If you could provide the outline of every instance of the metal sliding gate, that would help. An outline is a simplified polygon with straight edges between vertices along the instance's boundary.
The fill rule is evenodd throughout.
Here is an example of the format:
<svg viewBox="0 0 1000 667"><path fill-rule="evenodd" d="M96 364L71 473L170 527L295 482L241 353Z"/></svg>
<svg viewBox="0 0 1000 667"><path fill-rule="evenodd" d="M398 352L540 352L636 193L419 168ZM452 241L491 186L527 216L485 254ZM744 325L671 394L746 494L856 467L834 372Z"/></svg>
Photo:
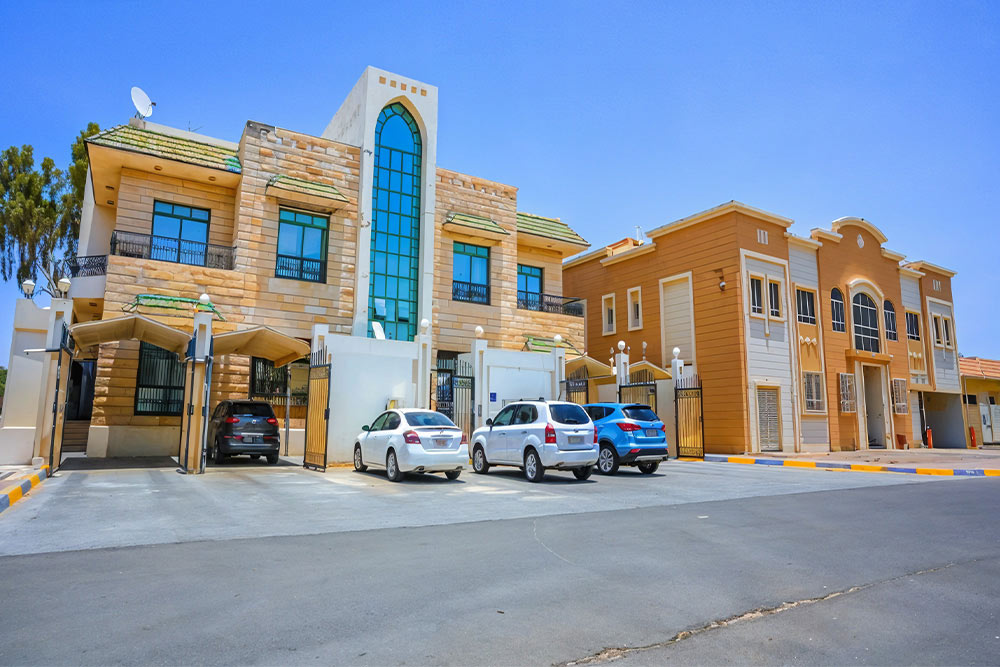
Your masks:
<svg viewBox="0 0 1000 667"><path fill-rule="evenodd" d="M475 390L474 370L472 364L464 360L439 356L437 360L436 379L432 384L435 391L437 411L449 417L470 439L475 426Z"/></svg>
<svg viewBox="0 0 1000 667"><path fill-rule="evenodd" d="M704 458L704 431L702 387L698 374L685 377L677 378L674 387L675 415L675 433L678 449L678 457Z"/></svg>
<svg viewBox="0 0 1000 667"><path fill-rule="evenodd" d="M328 362L326 347L312 353L310 360L307 400L307 411L305 431L305 443L303 457L303 467L325 472L327 461L329 406L331 375L331 366Z"/></svg>

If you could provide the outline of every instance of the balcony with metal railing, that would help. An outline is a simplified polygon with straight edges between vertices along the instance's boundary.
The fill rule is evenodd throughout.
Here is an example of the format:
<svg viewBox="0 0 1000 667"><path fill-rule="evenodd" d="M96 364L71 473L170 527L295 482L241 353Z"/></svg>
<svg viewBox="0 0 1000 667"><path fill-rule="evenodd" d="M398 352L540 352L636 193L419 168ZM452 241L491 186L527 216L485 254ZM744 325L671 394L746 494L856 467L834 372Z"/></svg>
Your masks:
<svg viewBox="0 0 1000 667"><path fill-rule="evenodd" d="M112 234L110 246L110 255L162 261L219 269L232 270L235 266L235 248L231 247L167 237L116 230Z"/></svg>
<svg viewBox="0 0 1000 667"><path fill-rule="evenodd" d="M485 285L460 281L453 282L452 300L488 305L490 304L490 289L489 285Z"/></svg>
<svg viewBox="0 0 1000 667"><path fill-rule="evenodd" d="M517 294L517 306L520 309L582 317L584 316L583 302L580 298L569 297L519 290Z"/></svg>

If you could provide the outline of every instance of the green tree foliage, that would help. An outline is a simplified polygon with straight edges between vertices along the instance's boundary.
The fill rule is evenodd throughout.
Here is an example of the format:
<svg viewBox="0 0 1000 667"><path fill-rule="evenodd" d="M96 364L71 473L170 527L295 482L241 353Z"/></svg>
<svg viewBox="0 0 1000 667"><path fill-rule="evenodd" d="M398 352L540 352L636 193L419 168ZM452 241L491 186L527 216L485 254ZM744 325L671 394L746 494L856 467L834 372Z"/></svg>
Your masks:
<svg viewBox="0 0 1000 667"><path fill-rule="evenodd" d="M88 163L84 139L100 130L96 123L90 123L75 140L71 148L71 163L65 172L58 169L51 158L45 157L36 169L33 146L11 147L0 153L0 273L5 281L15 277L18 284L29 278L36 281L40 273L46 283L40 287L52 293L59 278L65 273L63 260L74 255L77 247Z"/></svg>
<svg viewBox="0 0 1000 667"><path fill-rule="evenodd" d="M5 396L5 388L7 376L7 367L0 367L0 397Z"/></svg>

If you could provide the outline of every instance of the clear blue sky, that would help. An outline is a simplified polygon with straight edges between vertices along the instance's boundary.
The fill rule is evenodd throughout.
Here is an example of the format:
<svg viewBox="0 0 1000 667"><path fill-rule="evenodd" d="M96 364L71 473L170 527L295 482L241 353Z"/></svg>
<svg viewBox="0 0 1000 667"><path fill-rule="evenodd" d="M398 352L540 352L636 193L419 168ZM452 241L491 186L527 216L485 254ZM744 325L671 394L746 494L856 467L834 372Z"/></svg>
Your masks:
<svg viewBox="0 0 1000 667"><path fill-rule="evenodd" d="M520 209L563 218L596 246L735 199L792 218L799 235L847 214L864 217L886 232L891 249L960 271L954 284L960 352L1000 359L1000 232L993 204L1000 175L1000 3L699 3L442 3L160 3L0 3L6 59L0 103L0 147L29 143L64 167L72 138L90 120L106 127L130 118L129 87L140 84L158 104L152 120L236 141L248 119L319 135L364 68L370 64L439 86L440 93L438 165L518 186ZM16 286L0 287L0 364L7 359Z"/></svg>

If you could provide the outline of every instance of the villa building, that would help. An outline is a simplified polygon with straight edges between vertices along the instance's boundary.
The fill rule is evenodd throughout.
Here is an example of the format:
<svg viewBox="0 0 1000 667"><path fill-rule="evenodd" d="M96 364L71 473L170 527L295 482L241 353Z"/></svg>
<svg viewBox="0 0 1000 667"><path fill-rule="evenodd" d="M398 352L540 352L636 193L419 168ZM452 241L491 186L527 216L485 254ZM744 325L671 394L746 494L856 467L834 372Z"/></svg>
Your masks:
<svg viewBox="0 0 1000 667"><path fill-rule="evenodd" d="M815 228L807 239L788 232L793 221L734 201L652 230L648 241L629 239L564 262L563 287L586 301L586 345L591 354L611 354L620 339L633 350L643 348L651 361L668 368L676 346L687 368L701 378L706 452L822 451L915 446L929 436L935 447L965 447L965 441L951 285L954 272L926 262L905 262L903 255L883 247L888 238L870 222L859 218L840 218L828 230Z"/></svg>
<svg viewBox="0 0 1000 667"><path fill-rule="evenodd" d="M583 344L583 304L562 296L562 260L589 245L561 220L519 212L517 188L437 166L438 92L434 86L368 67L324 131L314 135L249 120L236 142L202 136L136 118L87 139L90 168L77 258L72 263L72 322L106 321L132 312L190 334L198 297L207 294L218 317L213 326L216 333L265 327L309 344L315 324L328 325L329 335L414 341L422 321L429 321L435 355L444 361L469 350L478 325L493 348L520 350L539 338ZM185 379L177 354L130 334L115 342L104 342L72 360L64 450L85 449L90 456L177 454ZM281 420L286 392L292 393L291 426L303 427L308 361L293 362L288 373L273 360L244 352L216 357L211 377L210 407L225 398L259 398L272 401ZM37 401L20 398L8 400L4 424L34 424ZM26 312L20 330L23 341L44 338L44 317ZM31 416L12 415L12 407L22 403ZM350 380L363 386L379 380L355 377ZM16 340L11 357L25 356Z"/></svg>

